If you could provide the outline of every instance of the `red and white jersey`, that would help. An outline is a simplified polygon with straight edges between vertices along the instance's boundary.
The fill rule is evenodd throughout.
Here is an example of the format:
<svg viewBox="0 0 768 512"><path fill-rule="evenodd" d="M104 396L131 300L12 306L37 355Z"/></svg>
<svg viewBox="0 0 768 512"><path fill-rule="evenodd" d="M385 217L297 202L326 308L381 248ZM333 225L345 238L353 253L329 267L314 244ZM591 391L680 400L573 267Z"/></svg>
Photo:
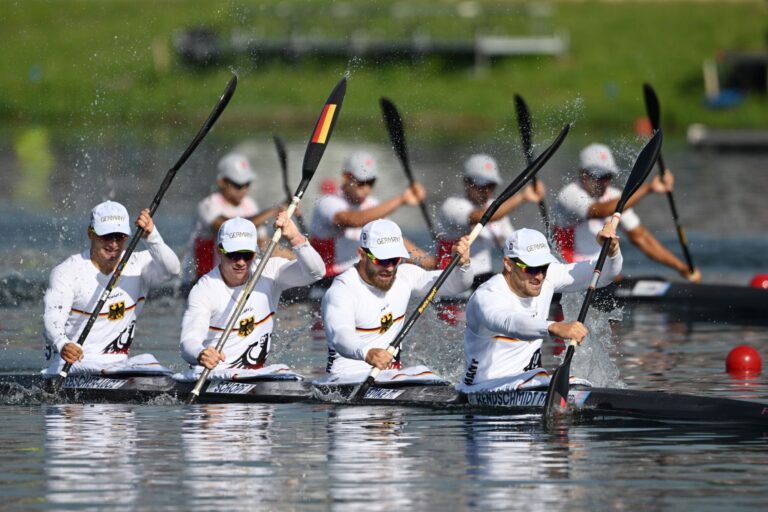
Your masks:
<svg viewBox="0 0 768 512"><path fill-rule="evenodd" d="M132 253L116 285L109 296L93 325L82 347L84 355L83 362L106 364L127 359L134 334L135 323L141 311L150 288L162 283L179 274L180 264L177 255L164 242L156 227L144 241L149 250ZM111 278L111 274L105 275L91 262L89 249L81 253L71 256L52 270L47 291L44 298L44 321L45 357L50 366L47 373L56 373L65 364L59 355L65 344L77 341L87 321Z"/></svg>
<svg viewBox="0 0 768 512"><path fill-rule="evenodd" d="M563 257L566 261L582 261L598 258L601 247L596 240L597 233L601 230L608 218L588 218L588 210L594 203L600 203L620 198L621 191L613 187L608 187L603 195L599 198L592 198L580 183L574 182L563 188L558 194L554 214L555 229L554 237ZM640 225L641 221L632 208L624 210L621 217L620 226L626 231L630 231Z"/></svg>
<svg viewBox="0 0 768 512"><path fill-rule="evenodd" d="M451 256L451 248L463 236L468 234L474 226L470 226L470 214L479 207L466 198L456 196L447 199L442 205L439 212L439 223L440 239L438 243L438 268L445 268ZM503 246L505 241L512 233L514 229L508 217L503 218L486 224L470 248L471 266L475 274L478 275L491 272L493 267L493 254L496 249ZM488 199L486 207L492 203L494 199Z"/></svg>
<svg viewBox="0 0 768 512"><path fill-rule="evenodd" d="M472 295L466 306L466 318L467 324L464 336L465 374L459 387L475 385L494 379L515 375L540 366L540 350L543 340L550 340L548 329L551 322L547 320L553 293L583 292L590 282L594 268L594 261L566 264L554 263L550 265L540 293L537 297L520 297L511 290L503 274L497 274L479 287ZM598 287L608 285L621 270L623 259L620 252L617 256L606 258L606 264L598 282Z"/></svg>
<svg viewBox="0 0 768 512"><path fill-rule="evenodd" d="M379 201L369 195L360 205L352 204L340 193L324 195L316 201L311 224L311 242L320 254L326 266L326 276L332 277L343 272L358 262L357 249L362 228L343 228L336 226L333 222L334 217L337 213L345 211L357 211L369 209L378 205Z"/></svg>
<svg viewBox="0 0 768 512"><path fill-rule="evenodd" d="M426 294L440 275L442 271L428 271L411 264L401 264L397 269L396 277L390 289L386 292L372 286L363 281L356 267L351 268L335 278L332 285L323 297L321 307L329 354L326 371L333 374L351 375L370 371L372 367L365 362L365 356L370 348L386 349L400 331L406 315L406 309L412 293ZM438 292L450 296L463 292L471 286L474 275L470 266L453 272ZM399 352L395 360L399 362Z"/></svg>
<svg viewBox="0 0 768 512"><path fill-rule="evenodd" d="M257 363L259 356L264 350L263 360L269 352L271 334L274 327L274 318L281 292L289 288L308 285L320 279L324 273L324 265L320 256L309 244L305 244L294 249L297 256L296 261L272 256L264 269L240 315L236 320L223 348L226 360L218 365L222 368L255 369L264 365ZM225 283L218 266L198 280L190 292L182 322L180 346L183 359L194 366L201 351L208 346L216 346L237 304L245 285L232 288ZM251 271L255 270L259 260L252 261Z"/></svg>
<svg viewBox="0 0 768 512"><path fill-rule="evenodd" d="M259 212L258 206L254 199L249 196L245 196L239 205L234 205L225 199L223 195L217 191L208 196L198 203L197 210L197 218L191 242L197 276L203 276L219 263L218 254L215 248L215 244L217 233L213 230L212 225L215 220L222 216L228 219L236 217L250 218ZM258 226L259 237L267 236L267 232L264 226Z"/></svg>

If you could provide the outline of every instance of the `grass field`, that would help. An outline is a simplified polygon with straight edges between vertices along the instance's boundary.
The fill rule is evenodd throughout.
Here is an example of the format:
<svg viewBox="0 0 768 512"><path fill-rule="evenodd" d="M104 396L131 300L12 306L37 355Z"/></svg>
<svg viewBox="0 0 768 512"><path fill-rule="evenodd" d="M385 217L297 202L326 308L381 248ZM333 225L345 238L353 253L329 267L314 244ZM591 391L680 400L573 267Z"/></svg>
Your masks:
<svg viewBox="0 0 768 512"><path fill-rule="evenodd" d="M665 129L679 135L689 123L698 122L721 127L767 127L768 99L754 95L734 109L712 110L703 105L702 61L728 49L765 51L768 13L766 2L559 2L530 4L522 2L329 2L291 0L165 1L28 0L2 3L0 19L5 55L0 61L0 119L5 129L42 123L60 132L129 128L140 133L144 128L196 124L205 116L229 78L226 66L200 71L183 66L173 52L172 39L176 30L201 25L214 27L224 39L234 32L281 38L293 33L341 38L363 33L371 37L405 38L416 32L434 37L468 39L475 33L517 35L568 33L570 48L564 57L501 58L484 74L475 73L470 62L452 63L432 57L418 62L374 62L358 59L261 60L255 63L245 56L233 57L229 64L241 77L239 89L219 128L235 134L279 130L284 133L305 133L334 82L346 71L352 76L338 131L362 139L383 134L377 99L386 94L401 108L412 136L446 140L484 137L515 126L512 96L516 91L525 97L539 123L554 127L574 119L580 132L599 133L631 130L634 120L644 114L640 85L651 81L660 95Z"/></svg>

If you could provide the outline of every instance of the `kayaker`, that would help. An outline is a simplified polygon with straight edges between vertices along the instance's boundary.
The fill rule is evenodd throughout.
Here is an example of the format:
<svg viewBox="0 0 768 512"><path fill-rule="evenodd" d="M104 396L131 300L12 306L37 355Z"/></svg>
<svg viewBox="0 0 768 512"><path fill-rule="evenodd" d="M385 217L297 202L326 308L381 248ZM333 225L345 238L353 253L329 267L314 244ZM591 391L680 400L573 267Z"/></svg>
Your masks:
<svg viewBox="0 0 768 512"><path fill-rule="evenodd" d="M418 181L407 187L402 193L382 202L370 195L377 179L377 163L370 153L363 151L355 151L344 160L341 175L341 187L337 193L323 195L315 204L310 231L312 244L322 256L326 266L326 277L333 277L352 267L358 260L358 242L361 232L361 228L370 222L387 216L403 206L416 206L426 198L426 190ZM425 268L434 268L435 259L406 240L404 240L414 262Z"/></svg>
<svg viewBox="0 0 768 512"><path fill-rule="evenodd" d="M415 265L402 262L409 257L400 228L391 220L379 219L364 225L355 251L358 261L353 267L336 277L323 298L321 306L328 348L328 360L326 371L335 379L362 381L374 366L383 370L401 368L400 350L393 357L385 350L401 329L409 300L414 292L426 294L440 275L441 271L428 271ZM473 275L470 265L467 237L462 237L452 249L460 258L460 270L452 273L439 292L449 295L461 293L471 286ZM420 374L423 370L401 370L402 375ZM386 380L389 375L385 370L378 378Z"/></svg>
<svg viewBox="0 0 768 512"><path fill-rule="evenodd" d="M556 338L573 339L580 344L588 332L585 325L577 321L552 322L547 319L554 293L583 292L591 280L595 261L585 261L567 264L560 263L552 254L546 237L538 231L524 228L515 231L506 241L504 247L503 272L495 275L476 290L467 303L464 342L465 374L458 387L462 391L469 392L506 384L519 378L524 381L545 373L541 367L541 345ZM622 261L618 238L608 221L595 237L601 244L604 238L612 239L607 259L597 286L606 286L621 271Z"/></svg>
<svg viewBox="0 0 768 512"><path fill-rule="evenodd" d="M140 212L136 225L144 230L144 240L147 250L132 253L125 266L121 275L82 346L76 343L121 258L131 232L128 211L118 202L106 201L92 208L87 234L90 241L90 248L63 261L51 271L49 285L44 298L44 319L45 359L49 367L42 372L47 375L56 375L66 362L73 365L70 373L96 373L107 367L131 366L139 358L142 364L160 366L153 356L128 358L135 333L136 321L142 310L149 290L179 274L180 266L178 257L164 242L147 208Z"/></svg>
<svg viewBox="0 0 768 512"><path fill-rule="evenodd" d="M437 268L445 268L450 260L452 247L461 236L469 231L481 218L489 204L493 202L493 192L501 180L496 160L485 154L474 154L465 161L463 174L464 196L454 196L447 199L441 206L439 212L440 237L437 249ZM493 254L502 247L505 240L514 230L508 214L525 202L539 203L544 197L547 189L539 179L536 187L530 185L504 202L486 225L471 247L471 258L475 279L474 287L478 286L493 275L492 268Z"/></svg>
<svg viewBox="0 0 768 512"><path fill-rule="evenodd" d="M218 262L216 251L216 236L222 224L230 218L239 217L249 218L259 229L260 242L266 242L268 235L266 229L262 224L275 217L283 205L278 205L260 212L256 202L248 193L256 176L246 156L236 151L224 156L218 163L217 190L198 203L197 210L197 218L191 242L194 259L195 279L207 274Z"/></svg>
<svg viewBox="0 0 768 512"><path fill-rule="evenodd" d="M619 169L609 148L602 144L592 144L580 151L580 163L579 180L566 186L558 193L554 216L555 227L554 240L561 255L568 262L588 260L597 257L601 248L595 241L595 235L607 217L611 216L621 195L621 191L611 186L611 180L618 174ZM700 282L702 276L697 269L691 274L687 264L662 245L646 227L642 225L639 217L631 207L650 193L665 193L673 188L675 178L668 169L663 179L658 174L638 189L627 202L620 224L629 239L647 256L653 260L674 269L682 276L692 282Z"/></svg>
<svg viewBox="0 0 768 512"><path fill-rule="evenodd" d="M190 364L190 370L177 377L183 380L196 380L204 367L212 369L211 377L229 378L242 377L263 368L271 347L271 340L280 293L289 288L310 285L324 275L324 264L319 254L308 242L285 212L280 212L273 226L282 230L282 236L289 244L296 256L294 260L273 256L266 265L238 319L222 351L218 352L215 347L239 300L246 283L258 264L257 229L250 220L239 217L228 220L221 225L217 239L217 249L222 256L219 265L199 279L189 294L182 322L180 346L183 359ZM284 365L272 365L268 372L284 372L289 369Z"/></svg>

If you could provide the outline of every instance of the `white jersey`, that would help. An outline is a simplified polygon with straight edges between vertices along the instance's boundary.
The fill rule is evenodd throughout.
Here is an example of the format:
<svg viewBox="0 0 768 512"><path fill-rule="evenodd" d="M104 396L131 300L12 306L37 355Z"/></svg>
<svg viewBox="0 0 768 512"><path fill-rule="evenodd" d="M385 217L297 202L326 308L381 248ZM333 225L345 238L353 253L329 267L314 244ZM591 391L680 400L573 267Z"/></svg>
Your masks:
<svg viewBox="0 0 768 512"><path fill-rule="evenodd" d="M257 204L254 199L249 196L245 196L239 205L234 205L225 199L223 195L219 192L214 192L199 202L197 208L197 219L193 234L193 238L203 240L215 241L217 233L212 229L212 225L215 220L222 216L228 219L236 217L250 218L259 212ZM259 235L263 237L266 233L264 227L260 227Z"/></svg>
<svg viewBox="0 0 768 512"><path fill-rule="evenodd" d="M594 259L598 258L601 247L596 240L596 236L609 218L588 218L588 211L593 204L605 202L621 197L621 191L613 187L608 187L603 195L599 198L592 198L580 183L575 182L564 187L558 194L555 209L554 220L561 233L557 238L560 246L563 250L566 260L579 261ZM640 225L641 221L632 208L625 210L622 214L619 226L626 231L630 231Z"/></svg>
<svg viewBox="0 0 768 512"><path fill-rule="evenodd" d="M551 263L539 296L526 298L520 297L512 291L502 274L497 274L479 287L467 302L466 313L467 324L464 339L465 374L462 383L467 386L479 384L493 379L515 375L540 366L540 350L543 340L551 340L548 330L550 323L547 319L554 292L584 292L590 281L594 268L594 261L568 264ZM620 252L616 257L606 259L606 264L598 282L599 287L607 285L620 272L623 260Z"/></svg>
<svg viewBox="0 0 768 512"><path fill-rule="evenodd" d="M442 271L428 271L411 264L401 264L397 269L397 274L391 288L385 292L362 281L356 266L336 277L323 298L321 306L329 354L326 372L339 375L351 375L369 371L372 367L364 361L369 348L385 349L401 330L409 300L413 292L426 294L440 275ZM440 289L440 293L451 296L460 293L470 288L474 275L470 266L453 272ZM399 363L399 352L395 360Z"/></svg>
<svg viewBox="0 0 768 512"><path fill-rule="evenodd" d="M179 274L180 264L176 254L164 242L156 227L144 241L149 250L132 253L116 285L109 296L93 325L82 347L84 355L83 363L109 364L127 359L130 347L134 337L135 322L141 311L150 288L162 283ZM50 366L47 373L56 373L65 363L59 355L65 344L77 341L87 321L111 278L111 274L104 274L91 262L89 249L81 253L71 256L52 270L48 287L44 299L44 321L45 357Z"/></svg>
<svg viewBox="0 0 768 512"><path fill-rule="evenodd" d="M262 365L270 349L270 340L274 325L274 318L280 295L285 289L312 284L323 276L324 266L321 257L309 244L306 243L294 249L298 259L292 260L273 256L266 265L239 317L236 321L223 349L226 360L218 364L220 368L241 369L255 369ZM199 280L189 293L186 310L183 316L181 334L181 355L191 366L198 366L197 359L203 348L216 345L235 308L245 285L232 288L225 283L218 266ZM252 261L251 271L255 270L259 260ZM257 362L263 351L263 358Z"/></svg>
<svg viewBox="0 0 768 512"><path fill-rule="evenodd" d="M441 237L438 247L438 260L440 261L451 256L451 248L462 236L467 235L474 226L470 226L470 214L479 208L465 197L456 196L447 199L442 205L439 212L439 222ZM492 272L494 251L503 246L505 241L512 233L514 229L508 217L504 217L498 220L486 224L478 237L470 247L471 265L476 275ZM486 207L492 203L494 199L488 199Z"/></svg>
<svg viewBox="0 0 768 512"><path fill-rule="evenodd" d="M326 265L326 275L331 277L341 273L354 265L358 260L357 249L362 228L342 228L334 224L333 219L337 213L345 211L359 211L369 209L378 205L379 201L369 195L360 205L352 204L340 193L325 195L316 201L311 224L311 242L321 255Z"/></svg>

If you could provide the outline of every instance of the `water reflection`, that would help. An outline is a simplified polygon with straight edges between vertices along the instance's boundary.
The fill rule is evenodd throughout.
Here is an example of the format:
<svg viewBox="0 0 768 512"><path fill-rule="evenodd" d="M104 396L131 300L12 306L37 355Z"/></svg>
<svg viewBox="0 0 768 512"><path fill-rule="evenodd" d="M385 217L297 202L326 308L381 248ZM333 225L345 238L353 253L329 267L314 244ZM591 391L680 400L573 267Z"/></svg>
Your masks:
<svg viewBox="0 0 768 512"><path fill-rule="evenodd" d="M45 424L46 436L44 445L47 458L46 471L46 498L51 505L69 508L97 505L106 509L121 509L132 508L138 497L141 472L135 462L137 451L137 428L133 407L126 405L104 405L94 406L72 405L57 405L45 407Z"/></svg>
<svg viewBox="0 0 768 512"><path fill-rule="evenodd" d="M416 458L407 451L414 441L414 434L406 431L406 413L401 409L381 407L338 407L327 410L329 492L333 511L356 511L364 508L369 511L403 510L413 507L418 501L418 482L422 482L432 475L420 474Z"/></svg>
<svg viewBox="0 0 768 512"><path fill-rule="evenodd" d="M274 406L251 404L199 405L186 411L181 428L181 434L185 464L183 481L191 502L204 509L259 508L261 504L273 502L278 491L271 480L275 473L272 461Z"/></svg>

